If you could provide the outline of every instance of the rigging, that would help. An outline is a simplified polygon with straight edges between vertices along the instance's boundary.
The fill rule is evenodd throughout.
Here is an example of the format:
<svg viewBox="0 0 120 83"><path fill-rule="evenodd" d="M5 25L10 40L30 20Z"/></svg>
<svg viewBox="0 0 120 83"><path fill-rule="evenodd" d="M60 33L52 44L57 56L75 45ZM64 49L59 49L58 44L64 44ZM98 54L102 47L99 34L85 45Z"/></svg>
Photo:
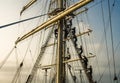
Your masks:
<svg viewBox="0 0 120 83"><path fill-rule="evenodd" d="M105 27L105 22L104 15L103 4L103 0L102 0L101 5L102 17L103 25L105 38L105 42L106 52L108 63L109 70L108 68L110 75L110 79L111 81L110 82L112 83L112 79L110 67L110 59L108 49L107 36L106 30Z"/></svg>
<svg viewBox="0 0 120 83"><path fill-rule="evenodd" d="M36 33L46 27L52 24L60 19L64 17L70 13L76 10L81 7L82 7L87 4L93 1L94 0L84 0L86 1L81 1L71 6L67 9L63 11L51 18L47 21L42 24L29 32L24 35L15 42L16 44L21 41Z"/></svg>
<svg viewBox="0 0 120 83"><path fill-rule="evenodd" d="M111 36L112 49L113 62L114 70L114 81L118 80L117 79L116 72L115 59L114 48L113 43L114 45L113 35L112 22L111 15L110 2L109 0L108 1L108 5L109 17L110 28Z"/></svg>
<svg viewBox="0 0 120 83"><path fill-rule="evenodd" d="M5 58L0 65L0 69L3 67L7 60L10 56L16 47L17 46L14 46Z"/></svg>

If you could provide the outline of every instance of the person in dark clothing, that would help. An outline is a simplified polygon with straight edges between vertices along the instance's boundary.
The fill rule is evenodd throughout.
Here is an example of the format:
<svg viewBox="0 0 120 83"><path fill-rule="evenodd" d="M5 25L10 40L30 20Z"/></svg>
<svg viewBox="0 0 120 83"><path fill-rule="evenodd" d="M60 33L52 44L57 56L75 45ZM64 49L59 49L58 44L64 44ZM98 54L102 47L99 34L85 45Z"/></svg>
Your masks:
<svg viewBox="0 0 120 83"><path fill-rule="evenodd" d="M93 72L91 64L90 67L88 69L88 73L92 80L92 74Z"/></svg>
<svg viewBox="0 0 120 83"><path fill-rule="evenodd" d="M76 83L76 76L74 74L73 79L75 83Z"/></svg>
<svg viewBox="0 0 120 83"><path fill-rule="evenodd" d="M69 33L67 29L66 27L65 32L64 38L67 39L67 37Z"/></svg>
<svg viewBox="0 0 120 83"><path fill-rule="evenodd" d="M74 28L73 26L72 31L73 37L75 35L76 31L75 26Z"/></svg>
<svg viewBox="0 0 120 83"><path fill-rule="evenodd" d="M65 33L64 38L66 39L68 35L71 30L72 23L72 19L70 18L69 17L70 16L66 16L69 18L67 18L65 22L66 26L65 24L65 31L64 29Z"/></svg>
<svg viewBox="0 0 120 83"><path fill-rule="evenodd" d="M74 44L76 48L77 46L77 37L76 36L72 37L74 38Z"/></svg>
<svg viewBox="0 0 120 83"><path fill-rule="evenodd" d="M73 26L72 25L72 18L70 18L69 21L69 27Z"/></svg>
<svg viewBox="0 0 120 83"><path fill-rule="evenodd" d="M58 36L58 29L56 29L54 30L55 38L59 37Z"/></svg>
<svg viewBox="0 0 120 83"><path fill-rule="evenodd" d="M66 59L69 60L67 59L71 59L71 54L70 56L69 48L67 48L67 55Z"/></svg>
<svg viewBox="0 0 120 83"><path fill-rule="evenodd" d="M74 17L74 15L72 14L70 14L68 15L66 21L67 19L67 27L69 27L69 29L72 25L72 20Z"/></svg>
<svg viewBox="0 0 120 83"><path fill-rule="evenodd" d="M75 14L73 13L68 14L73 18L75 17Z"/></svg>
<svg viewBox="0 0 120 83"><path fill-rule="evenodd" d="M72 32L74 43L75 47L77 47L77 38L75 34L76 32L75 28L76 27L72 28Z"/></svg>
<svg viewBox="0 0 120 83"><path fill-rule="evenodd" d="M97 81L94 81L94 83L97 83Z"/></svg>
<svg viewBox="0 0 120 83"><path fill-rule="evenodd" d="M71 66L72 65L68 64L68 68L70 69L71 72Z"/></svg>
<svg viewBox="0 0 120 83"><path fill-rule="evenodd" d="M83 56L83 59L82 59L84 63L85 68L87 69L88 64L88 60L86 56Z"/></svg>
<svg viewBox="0 0 120 83"><path fill-rule="evenodd" d="M70 28L72 25L72 18L69 18L69 16L66 22L67 28Z"/></svg>
<svg viewBox="0 0 120 83"><path fill-rule="evenodd" d="M20 67L24 66L23 65L23 62L21 62Z"/></svg>
<svg viewBox="0 0 120 83"><path fill-rule="evenodd" d="M81 44L80 48L78 48L79 57L81 57L81 56L83 52L83 49Z"/></svg>

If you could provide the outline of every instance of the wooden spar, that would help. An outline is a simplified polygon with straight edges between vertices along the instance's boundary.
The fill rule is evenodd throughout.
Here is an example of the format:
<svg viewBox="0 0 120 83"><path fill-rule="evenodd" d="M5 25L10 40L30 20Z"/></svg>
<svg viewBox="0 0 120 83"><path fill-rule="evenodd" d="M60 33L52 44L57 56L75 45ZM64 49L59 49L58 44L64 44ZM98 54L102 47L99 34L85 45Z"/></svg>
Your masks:
<svg viewBox="0 0 120 83"><path fill-rule="evenodd" d="M64 17L70 13L78 9L91 2L92 1L94 0L84 0L82 1L81 1L77 3L72 6L71 6L67 9L59 13L53 17L51 18L47 21L42 24L29 32L24 35L16 40L15 43L16 44L21 41L27 38L41 30L55 22Z"/></svg>
<svg viewBox="0 0 120 83"><path fill-rule="evenodd" d="M93 31L89 29L89 30L82 33L76 35L76 37L81 36L90 32L91 32ZM43 48L55 45L56 44L58 43L52 43L50 44L49 44L43 47ZM69 37L64 41L68 40L72 39Z"/></svg>
<svg viewBox="0 0 120 83"><path fill-rule="evenodd" d="M31 0L28 4L23 7L20 13L20 15L28 8L38 0Z"/></svg>
<svg viewBox="0 0 120 83"><path fill-rule="evenodd" d="M72 59L64 61L62 62L64 63L68 63L78 61L82 59L78 58L76 59ZM39 68L43 68L41 69L45 68L49 68L56 65L57 64L51 64L49 65L45 65L41 66L41 65L37 67ZM91 56L86 57L88 58L91 58L97 56L95 55Z"/></svg>
<svg viewBox="0 0 120 83"><path fill-rule="evenodd" d="M76 16L88 10L86 7L85 9L81 10L81 11L74 14ZM47 29L53 26L53 25L57 25L57 21L56 23L54 23L46 27L45 29Z"/></svg>

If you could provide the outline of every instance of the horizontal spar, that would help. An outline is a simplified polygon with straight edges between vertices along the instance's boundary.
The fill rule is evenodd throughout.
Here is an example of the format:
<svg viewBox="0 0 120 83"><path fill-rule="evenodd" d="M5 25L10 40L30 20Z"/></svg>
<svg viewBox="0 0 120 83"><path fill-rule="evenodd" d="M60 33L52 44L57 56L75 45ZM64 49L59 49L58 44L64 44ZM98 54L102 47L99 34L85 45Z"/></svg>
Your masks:
<svg viewBox="0 0 120 83"><path fill-rule="evenodd" d="M57 64L51 64L49 65L45 65L41 66L41 65L37 67L39 68L43 68L41 69L45 68L49 68L56 65ZM75 59L72 59L64 61L63 62L63 63L67 63L77 61L81 59L79 58ZM93 56L89 56L86 58L91 58L96 56L94 55Z"/></svg>
<svg viewBox="0 0 120 83"><path fill-rule="evenodd" d="M88 31L81 33L76 35L76 37L81 36L90 32L92 32L92 30L88 29ZM43 48L55 45L56 44L58 43L52 43L50 44L49 44L43 47ZM68 40L72 39L70 37L65 40L65 41Z"/></svg>
<svg viewBox="0 0 120 83"><path fill-rule="evenodd" d="M28 8L38 0L32 0L25 6L24 6L20 13L20 15Z"/></svg>
<svg viewBox="0 0 120 83"><path fill-rule="evenodd" d="M82 1L81 1L77 3L72 6L71 6L67 9L59 13L53 17L51 18L47 21L42 24L29 32L16 40L15 43L16 44L21 41L27 38L41 30L55 22L61 19L72 12L78 9L91 2L92 1L94 0L84 0Z"/></svg>

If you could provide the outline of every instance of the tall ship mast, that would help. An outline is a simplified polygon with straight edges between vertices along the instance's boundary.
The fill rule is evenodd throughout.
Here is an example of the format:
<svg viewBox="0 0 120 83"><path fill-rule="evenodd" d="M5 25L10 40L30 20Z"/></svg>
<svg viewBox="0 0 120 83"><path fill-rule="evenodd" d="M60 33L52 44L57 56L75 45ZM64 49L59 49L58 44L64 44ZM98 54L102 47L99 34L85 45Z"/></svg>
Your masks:
<svg viewBox="0 0 120 83"><path fill-rule="evenodd" d="M52 1L50 2L53 2L51 5L55 2L56 4L53 4L57 6L56 7L50 14L51 15L55 15L54 17L49 20L46 22L42 24L43 27L41 28L44 28L56 21L57 21L58 27L55 31L55 36L58 36L55 38L58 38L58 42L56 43L58 43L57 48L58 46L57 54L56 71L57 71L56 74L56 83L65 83L65 71L66 73L64 66L65 68L65 64L63 64L63 61L65 61L65 57L66 58L64 53L66 48L65 47L65 43L66 43L64 40L64 45L63 44L63 40L67 39L67 35L70 34L67 32L71 32L73 34L69 36L71 37L69 38L72 38L72 41L74 45L76 51L80 59L81 65L82 63L83 68L85 71L85 73L89 82L90 83L94 83L91 73L92 71L92 69L88 70L87 65L84 63L87 63L82 57L81 55L83 51L83 48L82 47L78 48L76 44L76 42L77 38L75 34L75 30L73 27L73 32L71 28L72 23L72 19L74 16L73 11L74 11L83 6L92 1L93 0L89 0L81 1L71 7L67 9L65 9L64 4L66 4L65 1L61 0L57 0L59 1L54 1L54 2ZM26 82L27 83L31 83L35 73L37 70L36 66L38 66L40 59L39 55L32 70ZM30 32L26 34L22 37L17 40L16 43L16 44L22 40L26 38L35 33L36 33L36 30L38 31L40 31L36 29L39 28L42 26L40 25L40 26ZM75 81L76 76L72 76L73 80ZM23 9L22 11L26 9L27 8L27 4ZM65 16L66 16L68 15L68 18L66 21ZM68 19L69 22L69 24L66 23ZM57 13L58 15L57 17L56 15ZM84 56L86 59L86 60L88 59ZM70 28L70 31L67 31L69 30ZM63 31L64 29L64 33ZM64 50L63 49L64 46ZM80 50L80 54L79 52ZM89 72L90 70L90 74ZM62 12L64 13L61 13ZM68 27L68 30L67 29ZM41 54L40 55L41 57Z"/></svg>
<svg viewBox="0 0 120 83"><path fill-rule="evenodd" d="M90 44L94 43L90 39L91 34L93 30L92 30L90 25L85 23L84 23L82 15L86 14L89 9L95 6L100 3L101 3L101 8L102 6L104 1L102 0L98 3L94 3L96 4L91 6L91 4L95 2L92 0L47 0L41 1L41 4L45 4L43 8L42 6L40 7L44 9L39 9L43 12L41 15L26 19L22 20L21 18L24 17L25 13L34 5L39 3L40 1L38 0L32 0L23 6L21 11L20 12L20 21L1 26L0 27L1 28L17 24L19 24L26 21L33 20L40 18L40 23L38 23L36 27L32 28L31 28L18 37L14 44L13 48L8 55L2 62L0 66L1 69L7 61L10 56L15 50L16 59L16 63L17 65L14 73L11 79L10 83L102 83L101 79L103 75L105 70L104 70L102 74L100 74L98 60L97 56L94 50L95 50L94 45L93 46ZM114 66L113 70L110 69L111 67L109 56L107 56L108 59L109 75L111 83L119 83L119 74L116 73L117 69L116 68L115 57L114 52L115 52L113 44L113 37L111 34L111 39L112 45L111 45L113 60L113 66ZM110 14L111 10L109 6L110 2L108 1L108 11L109 9L110 30L112 35L112 22L110 17L112 15ZM23 56L19 56L18 51L19 47L23 52ZM28 57L27 59L25 58L29 56L33 57L30 61ZM109 41L106 41L106 50L107 48L107 42ZM86 16L87 22L88 20L87 14ZM94 70L98 68L98 71L94 71ZM26 73L21 71L26 70ZM105 21L104 17L103 19L103 23ZM27 48L25 44L29 45L28 46ZM25 48L21 48L23 46L25 46L25 47ZM93 64L97 64L97 67L96 65L94 66ZM107 36L105 32L105 37ZM31 23L28 24L32 24L32 21ZM101 14L104 15L103 13ZM96 57L96 62L95 60ZM103 11L103 7L102 10Z"/></svg>

